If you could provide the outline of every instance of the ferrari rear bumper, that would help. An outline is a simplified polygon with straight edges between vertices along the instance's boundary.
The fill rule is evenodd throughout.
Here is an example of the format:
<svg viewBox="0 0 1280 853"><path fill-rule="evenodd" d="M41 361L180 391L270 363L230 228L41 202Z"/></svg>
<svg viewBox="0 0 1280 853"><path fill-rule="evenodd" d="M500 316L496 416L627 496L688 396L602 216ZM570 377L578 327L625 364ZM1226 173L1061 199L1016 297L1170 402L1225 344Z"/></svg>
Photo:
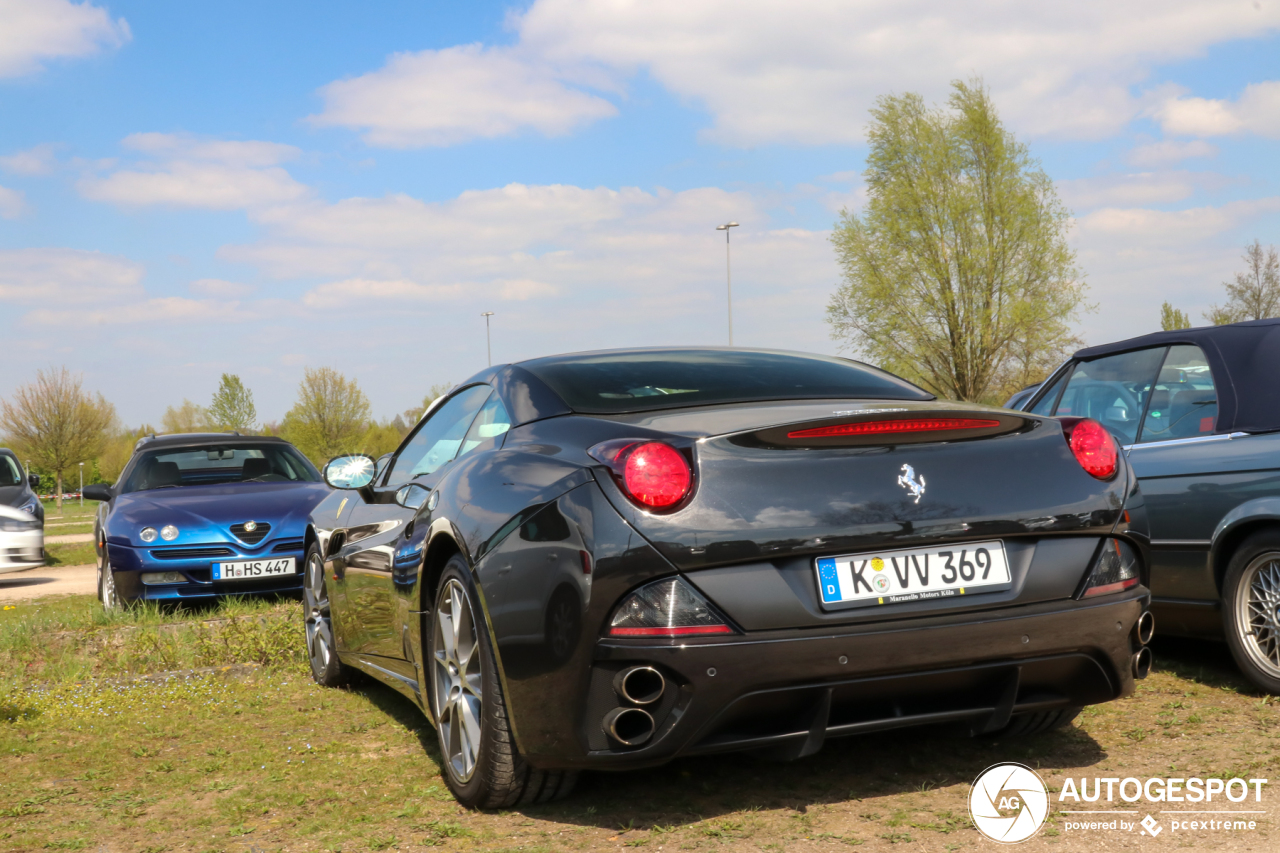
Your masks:
<svg viewBox="0 0 1280 853"><path fill-rule="evenodd" d="M1132 658L1141 647L1133 626L1150 603L1146 588L1098 601L1054 601L991 612L889 622L838 631L769 631L736 637L660 644L606 639L599 643L581 718L586 749L575 755L530 754L533 764L550 767L632 768L662 763L676 756L764 748L784 758L814 753L826 738L915 725L959 720L976 732L999 730L1014 714L1100 703L1133 693ZM653 720L653 733L639 746L627 747L609 734L606 717L629 704L613 686L617 672L635 665L652 666L666 677L662 698L642 708Z"/></svg>

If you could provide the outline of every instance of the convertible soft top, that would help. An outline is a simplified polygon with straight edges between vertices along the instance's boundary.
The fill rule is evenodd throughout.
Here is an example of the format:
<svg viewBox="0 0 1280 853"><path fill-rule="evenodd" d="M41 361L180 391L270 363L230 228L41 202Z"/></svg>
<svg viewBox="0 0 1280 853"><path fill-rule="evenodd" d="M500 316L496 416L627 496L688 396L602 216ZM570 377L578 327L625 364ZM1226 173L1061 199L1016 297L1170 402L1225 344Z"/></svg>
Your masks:
<svg viewBox="0 0 1280 853"><path fill-rule="evenodd" d="M1202 327L1154 333L1109 344L1083 349L1074 354L1076 359L1085 360L1156 346L1191 344L1201 348L1212 371L1218 396L1218 413L1217 430L1221 432L1262 432L1280 429L1280 367L1280 319L1267 319L1226 325Z"/></svg>

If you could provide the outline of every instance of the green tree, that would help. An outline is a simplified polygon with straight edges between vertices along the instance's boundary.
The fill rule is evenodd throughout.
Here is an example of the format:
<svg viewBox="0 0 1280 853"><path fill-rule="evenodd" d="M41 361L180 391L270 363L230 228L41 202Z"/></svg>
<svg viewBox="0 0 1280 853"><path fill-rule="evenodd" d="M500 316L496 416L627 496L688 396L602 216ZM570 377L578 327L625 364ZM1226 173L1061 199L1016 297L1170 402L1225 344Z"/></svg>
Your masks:
<svg viewBox="0 0 1280 853"><path fill-rule="evenodd" d="M1280 256L1274 246L1264 248L1256 238L1253 243L1248 245L1242 258L1246 266L1245 271L1236 274L1233 282L1223 282L1228 296L1228 302L1222 306L1212 306L1205 316L1210 323L1218 325L1244 321L1273 318L1280 314Z"/></svg>
<svg viewBox="0 0 1280 853"><path fill-rule="evenodd" d="M1188 316L1182 311L1173 307L1169 302L1163 302L1161 308L1161 327L1163 331L1169 331L1190 328L1192 324L1191 323Z"/></svg>
<svg viewBox="0 0 1280 853"><path fill-rule="evenodd" d="M325 367L314 370L306 368L295 405L286 413L280 433L317 464L322 465L334 456L360 450L361 440L368 428L370 417L370 406L367 398L354 380L349 380L336 370Z"/></svg>
<svg viewBox="0 0 1280 853"><path fill-rule="evenodd" d="M360 442L361 452L367 453L376 459L386 453L396 450L402 440L403 434L395 425L394 421L380 423L371 421Z"/></svg>
<svg viewBox="0 0 1280 853"><path fill-rule="evenodd" d="M878 364L945 397L974 401L997 401L1011 391L1038 380L1079 344L1069 327L1084 304L1085 287L1066 239L1070 218L1047 174L1002 124L984 86L955 81L947 110L928 107L919 94L880 97L872 111L868 133L867 202L862 214L843 210L832 237L844 279L826 310L833 337Z"/></svg>
<svg viewBox="0 0 1280 853"><path fill-rule="evenodd" d="M162 429L164 433L190 433L205 432L211 430L208 411L204 407L185 399L179 407L168 406L162 416Z"/></svg>
<svg viewBox="0 0 1280 853"><path fill-rule="evenodd" d="M257 415L252 392L246 388L237 375L223 373L218 390L214 394L208 413L210 423L219 430L249 432L256 427Z"/></svg>
<svg viewBox="0 0 1280 853"><path fill-rule="evenodd" d="M83 380L63 367L58 370L38 371L34 382L16 389L10 400L0 400L0 430L22 458L31 460L32 466L51 472L56 478L56 505L61 509L64 476L81 463L93 461L102 451L109 428L115 423L115 409L100 393L95 396L83 390Z"/></svg>

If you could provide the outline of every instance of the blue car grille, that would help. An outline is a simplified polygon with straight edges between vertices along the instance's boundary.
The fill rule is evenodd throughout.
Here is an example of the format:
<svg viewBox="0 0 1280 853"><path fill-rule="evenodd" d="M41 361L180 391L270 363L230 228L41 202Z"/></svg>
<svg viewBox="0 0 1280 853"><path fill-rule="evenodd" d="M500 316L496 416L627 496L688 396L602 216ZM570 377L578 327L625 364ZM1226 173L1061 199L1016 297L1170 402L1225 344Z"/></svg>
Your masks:
<svg viewBox="0 0 1280 853"><path fill-rule="evenodd" d="M246 532L244 523L237 524L230 526L230 531L237 539L250 545L255 545L263 540L271 530L271 525L264 522L257 522L254 530Z"/></svg>
<svg viewBox="0 0 1280 853"><path fill-rule="evenodd" d="M193 547L191 548L180 548L158 549L152 550L150 553L153 558L161 560L180 560L215 557L233 556L234 552L230 549L223 547Z"/></svg>

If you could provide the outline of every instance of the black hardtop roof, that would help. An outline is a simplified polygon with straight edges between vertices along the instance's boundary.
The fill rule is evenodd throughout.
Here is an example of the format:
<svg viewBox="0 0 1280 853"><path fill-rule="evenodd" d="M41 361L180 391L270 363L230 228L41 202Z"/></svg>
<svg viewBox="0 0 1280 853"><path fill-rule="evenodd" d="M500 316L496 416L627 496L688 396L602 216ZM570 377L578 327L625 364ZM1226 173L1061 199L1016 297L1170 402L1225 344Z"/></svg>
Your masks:
<svg viewBox="0 0 1280 853"><path fill-rule="evenodd" d="M1201 348L1210 366L1218 396L1217 432L1260 432L1280 429L1280 319L1265 319L1231 324L1159 332L1080 350L1074 354L1074 359L1085 360L1151 347L1190 344Z"/></svg>
<svg viewBox="0 0 1280 853"><path fill-rule="evenodd" d="M267 443L290 444L285 439L274 436L247 435L234 432L229 433L193 433L153 434L142 438L135 444L135 452L148 448L190 446L194 447L232 443Z"/></svg>
<svg viewBox="0 0 1280 853"><path fill-rule="evenodd" d="M535 363L548 364L578 361L589 358L597 358L603 356L622 356L640 354L660 355L666 353L683 353L687 352L708 353L722 353L729 355L748 353L784 355L819 360L836 359L857 364L863 363L840 356L832 356L800 351L752 347L707 346L691 345L670 345L664 346L609 348L605 349L581 351L554 354L526 359L512 363L519 365Z"/></svg>

